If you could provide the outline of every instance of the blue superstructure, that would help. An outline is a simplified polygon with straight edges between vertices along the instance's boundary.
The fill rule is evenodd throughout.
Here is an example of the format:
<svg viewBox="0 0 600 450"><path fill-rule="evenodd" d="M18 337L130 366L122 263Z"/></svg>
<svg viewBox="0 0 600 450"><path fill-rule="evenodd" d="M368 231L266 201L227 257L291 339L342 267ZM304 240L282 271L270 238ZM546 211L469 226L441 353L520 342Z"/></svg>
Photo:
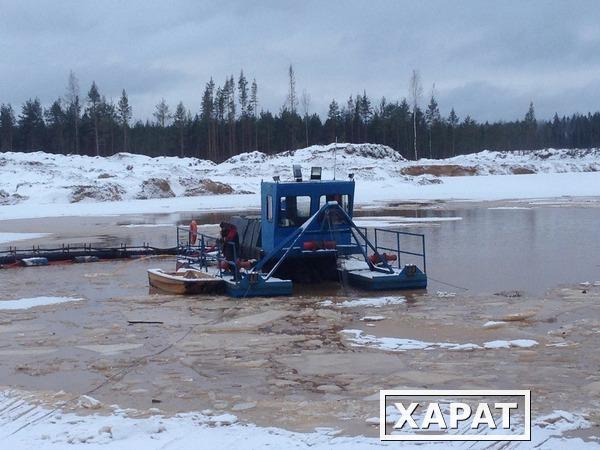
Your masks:
<svg viewBox="0 0 600 450"><path fill-rule="evenodd" d="M329 180L308 180L303 181L277 182L261 182L261 247L265 253L269 253L285 239L291 235L307 220L328 202L336 201L351 218L353 214L355 183L351 180L347 181ZM298 244L302 249L304 243L321 243L334 240L339 244L350 244L350 233L346 224L337 225L333 223L331 229L314 230L303 235Z"/></svg>

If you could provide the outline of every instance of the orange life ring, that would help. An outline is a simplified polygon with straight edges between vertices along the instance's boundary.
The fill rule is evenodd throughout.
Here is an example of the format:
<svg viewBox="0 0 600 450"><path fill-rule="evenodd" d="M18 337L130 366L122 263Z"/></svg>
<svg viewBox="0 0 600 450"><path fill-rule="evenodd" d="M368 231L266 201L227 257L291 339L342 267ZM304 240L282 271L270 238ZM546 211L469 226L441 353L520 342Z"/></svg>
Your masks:
<svg viewBox="0 0 600 450"><path fill-rule="evenodd" d="M197 238L197 224L195 220L192 220L189 227L189 241L190 245L195 245Z"/></svg>

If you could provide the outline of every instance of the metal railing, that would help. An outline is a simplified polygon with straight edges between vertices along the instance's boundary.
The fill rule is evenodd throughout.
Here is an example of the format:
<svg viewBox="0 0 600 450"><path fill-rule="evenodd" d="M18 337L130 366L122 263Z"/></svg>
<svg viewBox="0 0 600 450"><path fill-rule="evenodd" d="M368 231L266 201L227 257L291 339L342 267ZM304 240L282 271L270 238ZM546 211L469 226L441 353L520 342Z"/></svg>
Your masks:
<svg viewBox="0 0 600 450"><path fill-rule="evenodd" d="M240 274L238 263L238 254L235 243L226 241L225 245L231 246L233 258L233 261L226 258L222 242L219 238L196 232L196 244L190 244L192 234L188 226L181 225L177 227L177 239L178 257L186 260L207 272L209 265L216 264L218 268L220 278L223 274L223 263L227 263L230 268L235 280L239 280Z"/></svg>
<svg viewBox="0 0 600 450"><path fill-rule="evenodd" d="M378 228L368 229L365 227L356 227L368 238L372 236L372 243L378 253L386 252L391 252L397 256L398 269L402 269L401 255L410 255L422 258L423 272L427 273L426 262L425 239L425 234L407 232ZM417 238L420 247L420 251L415 251L403 250L401 244L401 237ZM365 240L364 244L360 242L354 242L367 253L367 244ZM373 232L368 234L369 230ZM395 243L395 247L391 246Z"/></svg>

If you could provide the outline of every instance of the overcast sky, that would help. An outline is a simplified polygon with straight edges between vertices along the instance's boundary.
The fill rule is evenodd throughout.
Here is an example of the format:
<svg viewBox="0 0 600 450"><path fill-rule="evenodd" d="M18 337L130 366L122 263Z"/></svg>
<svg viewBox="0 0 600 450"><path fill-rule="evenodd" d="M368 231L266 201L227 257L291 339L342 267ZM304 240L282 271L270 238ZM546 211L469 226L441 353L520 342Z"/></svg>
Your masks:
<svg viewBox="0 0 600 450"><path fill-rule="evenodd" d="M408 95L408 82L412 69L418 69L422 76L425 102L434 82L444 116L453 106L462 120L467 114L478 120L513 119L525 115L530 99L535 105L538 118L551 117L555 111L562 114L600 110L600 1L580 1L321 1L169 1L131 0L126 1L0 0L0 103L12 103L18 111L24 99L38 96L45 105L64 93L69 69L74 71L85 94L94 79L107 98L116 99L124 87L128 92L137 118L150 117L154 106L163 96L172 106L181 100L194 112L198 111L204 85L212 75L220 85L228 74L238 75L241 68L250 79L257 77L260 106L278 112L286 97L288 64L294 64L299 94L305 89L312 97L311 109L324 114L332 98L344 103L349 95L364 90L373 98L399 99Z"/></svg>

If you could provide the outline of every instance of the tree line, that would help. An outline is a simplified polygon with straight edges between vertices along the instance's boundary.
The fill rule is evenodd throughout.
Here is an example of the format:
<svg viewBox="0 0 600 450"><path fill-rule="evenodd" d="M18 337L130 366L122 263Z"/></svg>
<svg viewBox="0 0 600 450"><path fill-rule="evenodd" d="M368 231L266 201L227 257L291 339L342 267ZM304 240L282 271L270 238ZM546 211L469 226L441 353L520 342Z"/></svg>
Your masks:
<svg viewBox="0 0 600 450"><path fill-rule="evenodd" d="M311 110L311 98L306 89L298 96L293 66L288 67L288 94L280 110L275 113L260 107L258 84L254 78L250 83L242 70L238 77L228 76L220 86L211 78L205 85L199 111L192 112L181 101L173 108L163 99L156 105L152 119L132 121L132 106L124 88L117 102L107 100L94 81L85 95L81 95L78 79L72 71L69 75L65 94L45 108L37 98L28 99L17 112L10 104L0 103L0 151L31 151L42 150L54 153L106 156L125 151L154 156L193 156L219 162L244 151L257 150L270 154L315 144L327 144L335 141L353 143L377 143L390 146L407 158L442 158L485 150L530 150L549 147L566 148L583 148L600 147L600 112L567 116L554 115L553 120L536 120L533 102L522 120L487 122L479 122L468 115L461 119L452 107L448 117L441 116L434 86L422 106L423 91L418 71L412 72L408 98L390 101L385 98L374 101L364 90L341 103L333 99L329 105L327 116L323 118Z"/></svg>

